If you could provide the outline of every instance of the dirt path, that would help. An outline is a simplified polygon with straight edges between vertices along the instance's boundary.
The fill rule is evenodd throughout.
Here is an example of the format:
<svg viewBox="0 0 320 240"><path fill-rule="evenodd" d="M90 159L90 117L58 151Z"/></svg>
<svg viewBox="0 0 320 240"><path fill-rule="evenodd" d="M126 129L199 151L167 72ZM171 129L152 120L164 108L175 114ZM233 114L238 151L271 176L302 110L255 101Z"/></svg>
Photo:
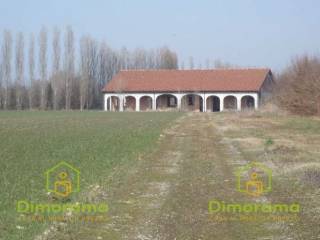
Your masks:
<svg viewBox="0 0 320 240"><path fill-rule="evenodd" d="M253 201L236 191L236 185L235 170L247 162L238 146L233 144L219 127L216 114L205 114L189 113L176 120L160 137L156 148L150 154L140 157L130 168L116 169L104 185L107 186L105 199L110 206L109 219L108 223L78 225L71 232L69 239L146 240L200 240L267 239L288 239L279 236L285 236L277 224L247 221L219 221L208 214L208 204L211 199L232 203Z"/></svg>
<svg viewBox="0 0 320 240"><path fill-rule="evenodd" d="M58 229L54 237L40 239L53 240L75 239L80 240L96 239L119 240L231 240L235 239L246 240L319 239L318 228L318 218L314 215L314 211L305 212L302 216L304 220L299 222L281 221L239 221L216 219L216 215L208 215L208 204L210 200L216 200L227 203L269 203L276 202L291 203L296 201L300 202L304 192L299 193L291 175L278 177L277 173L281 167L272 165L280 159L285 160L288 156L295 157L283 151L274 156L275 161L270 161L270 157L273 152L265 147L265 139L269 139L274 131L274 120L281 121L277 118L261 118L254 115L243 116L232 114L217 114L189 113L176 120L160 137L155 149L147 155L141 156L130 167L126 165L115 168L111 176L98 186L100 196L97 200L108 202L110 209L108 213L109 218L108 222L81 225L77 224ZM236 182L235 171L241 166L256 160L263 162L272 167L274 173L272 180L274 188L271 193L256 198L240 193L236 189ZM277 128L281 132L274 135L274 139L284 133L291 133L292 129L291 125L287 128ZM318 202L313 194L311 199L316 199L309 203L312 209L318 209ZM302 185L301 191L311 187L308 185ZM295 135L288 135L294 140ZM280 149L273 145L274 150ZM277 144L281 144L280 138Z"/></svg>
<svg viewBox="0 0 320 240"><path fill-rule="evenodd" d="M200 114L188 114L180 119L160 137L160 147L149 156L145 157L137 169L133 169L126 181L130 184L122 185L114 196L119 201L113 203L114 212L110 211L111 221L106 227L109 231L113 231L112 238L117 239L161 240L166 239L232 239L243 234L238 231L242 228L235 223L218 223L209 219L208 210L208 202L212 199L224 199L232 201L239 194L235 194L234 179L233 171L236 164L233 158L234 150L225 144L217 131L214 121L214 115Z"/></svg>
<svg viewBox="0 0 320 240"><path fill-rule="evenodd" d="M237 147L228 142L218 127L215 114L202 114L190 113L180 118L160 136L157 148L147 156L143 156L129 169L114 171L118 173L111 177L106 185L111 186L107 191L108 195L107 200L110 206L110 219L107 223L86 225L82 226L77 231L70 239L153 240L194 240L216 239L220 240L243 239L281 239L276 237L275 228L271 225L265 225L264 223L219 221L213 219L208 213L208 202L213 199L228 202L247 201L236 190L234 171L241 165L246 163Z"/></svg>

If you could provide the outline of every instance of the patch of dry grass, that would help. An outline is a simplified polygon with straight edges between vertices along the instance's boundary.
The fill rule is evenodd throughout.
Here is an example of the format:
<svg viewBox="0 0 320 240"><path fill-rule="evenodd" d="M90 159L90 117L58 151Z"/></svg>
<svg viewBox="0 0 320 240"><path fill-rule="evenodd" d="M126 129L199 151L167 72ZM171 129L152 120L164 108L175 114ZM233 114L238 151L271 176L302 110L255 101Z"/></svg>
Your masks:
<svg viewBox="0 0 320 240"><path fill-rule="evenodd" d="M320 231L317 226L320 219L318 212L320 199L319 189L320 185L320 154L319 150L320 140L320 125L319 118L311 117L302 117L284 114L278 114L275 112L253 112L238 114L223 114L217 115L217 121L221 127L223 136L234 146L242 157L248 161L256 161L264 163L273 170L273 180L274 184L272 193L269 196L271 201L299 202L302 207L299 224L293 224L294 228L284 222L281 227L287 237L293 234L293 239L315 239L320 237Z"/></svg>

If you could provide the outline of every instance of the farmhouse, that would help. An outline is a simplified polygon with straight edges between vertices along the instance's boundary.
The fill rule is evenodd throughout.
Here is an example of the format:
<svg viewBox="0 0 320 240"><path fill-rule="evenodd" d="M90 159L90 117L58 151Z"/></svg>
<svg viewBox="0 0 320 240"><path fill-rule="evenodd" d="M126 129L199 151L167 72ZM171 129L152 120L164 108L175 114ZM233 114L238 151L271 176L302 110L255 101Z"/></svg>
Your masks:
<svg viewBox="0 0 320 240"><path fill-rule="evenodd" d="M217 69L213 70L131 70L121 71L115 75L113 79L107 83L103 90L104 96L104 111L167 111L171 110L209 112L216 112L228 110L257 109L270 92L273 81L272 73L270 69Z"/></svg>

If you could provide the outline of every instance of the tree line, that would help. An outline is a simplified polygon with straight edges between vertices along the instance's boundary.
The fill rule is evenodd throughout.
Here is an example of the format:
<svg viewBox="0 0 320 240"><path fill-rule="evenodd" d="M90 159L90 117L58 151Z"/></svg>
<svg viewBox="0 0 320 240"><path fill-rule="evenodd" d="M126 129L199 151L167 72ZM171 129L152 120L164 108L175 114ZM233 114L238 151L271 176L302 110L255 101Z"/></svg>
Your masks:
<svg viewBox="0 0 320 240"><path fill-rule="evenodd" d="M50 35L52 39L48 39L49 33L46 27L42 27L38 35L31 33L27 38L22 32L16 33L14 37L10 30L4 30L2 38L0 61L0 109L15 109L20 110L25 109L58 110L63 109L67 110L74 109L97 109L102 108L102 88L118 71L130 69L178 69L178 63L177 54L166 46L155 49L147 49L140 48L130 51L124 47L118 51L108 46L105 41L99 41L88 35L83 36L79 38L78 45L72 27L69 26L65 29L54 28Z"/></svg>

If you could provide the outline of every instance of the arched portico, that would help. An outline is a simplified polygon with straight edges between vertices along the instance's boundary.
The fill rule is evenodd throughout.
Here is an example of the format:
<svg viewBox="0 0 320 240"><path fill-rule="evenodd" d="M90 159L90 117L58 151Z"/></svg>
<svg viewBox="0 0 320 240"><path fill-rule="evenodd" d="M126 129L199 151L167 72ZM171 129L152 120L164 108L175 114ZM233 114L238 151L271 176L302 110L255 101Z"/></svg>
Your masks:
<svg viewBox="0 0 320 240"><path fill-rule="evenodd" d="M120 111L120 102L121 102L119 97L115 96L111 96L107 98L107 110L110 111Z"/></svg>
<svg viewBox="0 0 320 240"><path fill-rule="evenodd" d="M241 99L241 110L250 109L254 109L255 107L255 101L254 97L247 95L245 97L244 95Z"/></svg>
<svg viewBox="0 0 320 240"><path fill-rule="evenodd" d="M152 110L153 106L153 101L152 97L148 96L142 96L140 99L140 111L147 111Z"/></svg>
<svg viewBox="0 0 320 240"><path fill-rule="evenodd" d="M136 102L137 102L135 97L133 96L126 96L124 99L124 110L127 111L135 111L136 109Z"/></svg>
<svg viewBox="0 0 320 240"><path fill-rule="evenodd" d="M223 102L223 106L224 110L237 110L237 100L236 96L231 95L227 95L229 96L224 97Z"/></svg>
<svg viewBox="0 0 320 240"><path fill-rule="evenodd" d="M160 94L156 99L156 108L157 110L176 109L178 105L178 98L172 94Z"/></svg>
<svg viewBox="0 0 320 240"><path fill-rule="evenodd" d="M200 95L190 93L192 94L187 94L182 96L181 101L181 110L184 111L194 111L203 112L203 99Z"/></svg>
<svg viewBox="0 0 320 240"><path fill-rule="evenodd" d="M206 100L206 108L208 112L220 112L220 98L218 96L214 95L210 96L208 96Z"/></svg>
<svg viewBox="0 0 320 240"><path fill-rule="evenodd" d="M199 92L173 92L151 93L130 93L104 94L104 109L107 111L126 111L171 110L215 112L227 110L239 110L243 109L251 108L258 109L259 97L258 93L248 92L207 92L203 93Z"/></svg>

